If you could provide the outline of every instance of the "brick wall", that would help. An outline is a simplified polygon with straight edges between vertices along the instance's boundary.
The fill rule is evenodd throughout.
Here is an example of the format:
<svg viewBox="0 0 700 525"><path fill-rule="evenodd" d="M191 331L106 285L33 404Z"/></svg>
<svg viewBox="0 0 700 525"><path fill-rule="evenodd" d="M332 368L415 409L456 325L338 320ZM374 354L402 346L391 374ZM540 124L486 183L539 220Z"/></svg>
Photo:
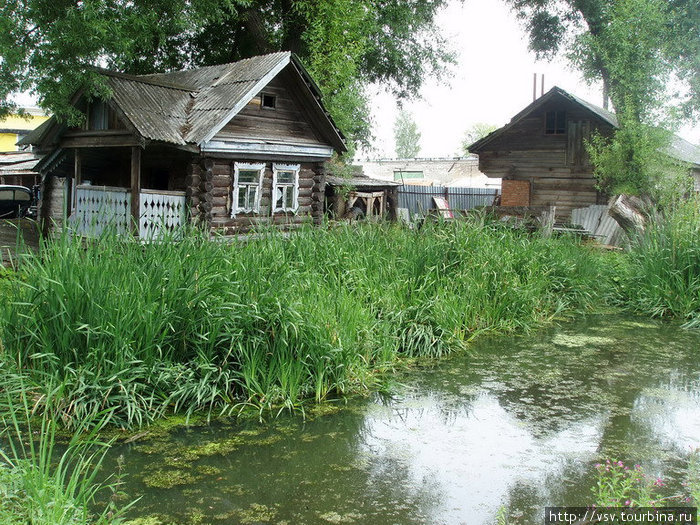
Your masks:
<svg viewBox="0 0 700 525"><path fill-rule="evenodd" d="M530 182L521 180L502 180L502 189L501 206L530 206Z"/></svg>

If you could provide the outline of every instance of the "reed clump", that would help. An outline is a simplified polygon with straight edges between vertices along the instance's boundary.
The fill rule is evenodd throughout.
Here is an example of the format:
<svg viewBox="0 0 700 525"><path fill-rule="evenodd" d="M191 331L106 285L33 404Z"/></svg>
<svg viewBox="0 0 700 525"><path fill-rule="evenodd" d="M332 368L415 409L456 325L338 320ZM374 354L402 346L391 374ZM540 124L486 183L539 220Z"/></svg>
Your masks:
<svg viewBox="0 0 700 525"><path fill-rule="evenodd" d="M464 347L473 337L488 331L526 330L565 312L591 308L602 295L608 266L603 256L569 239L543 239L479 218L464 223L426 225L419 232L385 224L355 224L331 229L307 228L286 238L274 232L263 232L244 243L211 242L196 232L180 234L177 241L144 245L111 235L87 244L67 235L47 242L40 256L22 260L21 275L3 288L7 297L0 309L3 373L21 373L36 391L60 386L61 398L54 401L64 425L70 426L104 410L112 410L114 423L126 427L141 426L167 411L186 412L209 410L231 412L246 404L262 408L300 407L305 400L361 392L371 387L402 357L439 356Z"/></svg>
<svg viewBox="0 0 700 525"><path fill-rule="evenodd" d="M633 310L643 314L661 318L674 318L684 320L686 328L700 328L700 199L695 198L681 203L654 218L640 237L634 241L626 258L625 271L621 280L621 291L623 304Z"/></svg>
<svg viewBox="0 0 700 525"><path fill-rule="evenodd" d="M78 423L70 439L59 446L57 442L58 423L52 410L55 391L44 392L46 411L39 415L33 413L31 396L34 392L25 386L20 377L4 377L3 391L0 395L0 487L0 523L11 525L35 524L40 525L108 525L121 522L120 517L130 505L118 505L120 474L106 476L99 471L111 443L99 439L98 434L110 420L108 411ZM104 502L98 506L97 500Z"/></svg>

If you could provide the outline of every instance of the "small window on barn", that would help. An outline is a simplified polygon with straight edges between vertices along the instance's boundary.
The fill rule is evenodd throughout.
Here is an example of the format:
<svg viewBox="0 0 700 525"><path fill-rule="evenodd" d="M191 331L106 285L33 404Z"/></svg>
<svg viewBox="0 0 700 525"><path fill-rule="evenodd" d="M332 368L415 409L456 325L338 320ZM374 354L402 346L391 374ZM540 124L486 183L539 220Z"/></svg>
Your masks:
<svg viewBox="0 0 700 525"><path fill-rule="evenodd" d="M566 134L566 111L548 111L545 116L545 134L552 135Z"/></svg>
<svg viewBox="0 0 700 525"><path fill-rule="evenodd" d="M263 93L261 96L261 107L264 109L276 109L276 96L267 93Z"/></svg>
<svg viewBox="0 0 700 525"><path fill-rule="evenodd" d="M300 165L291 165L273 164L273 211L295 212L298 208L299 178Z"/></svg>
<svg viewBox="0 0 700 525"><path fill-rule="evenodd" d="M231 215L234 216L239 212L246 212L259 213L263 179L265 170L265 164L260 164L234 163L234 179L232 197Z"/></svg>

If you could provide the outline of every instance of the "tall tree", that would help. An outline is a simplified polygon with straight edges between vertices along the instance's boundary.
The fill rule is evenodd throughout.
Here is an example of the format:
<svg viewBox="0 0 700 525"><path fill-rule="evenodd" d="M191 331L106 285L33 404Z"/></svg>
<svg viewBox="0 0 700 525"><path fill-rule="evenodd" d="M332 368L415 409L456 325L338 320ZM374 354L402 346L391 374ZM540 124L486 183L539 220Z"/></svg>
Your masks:
<svg viewBox="0 0 700 525"><path fill-rule="evenodd" d="M411 158L415 158L418 154L420 150L420 142L421 134L418 130L417 124L411 114L403 110L399 112L394 125L395 149L396 157L404 159Z"/></svg>
<svg viewBox="0 0 700 525"><path fill-rule="evenodd" d="M463 156L464 155L469 155L468 147L474 143L499 128L498 126L483 122L476 122L467 129L464 135L461 146Z"/></svg>
<svg viewBox="0 0 700 525"><path fill-rule="evenodd" d="M675 188L678 178L669 176L668 157L659 153L667 148L671 135L659 128L671 128L679 118L694 120L700 115L700 8L696 0L507 0L525 21L530 35L530 47L541 57L551 57L561 51L590 80L603 80L606 98L610 97L620 126L613 137L594 137L589 148L601 188L611 193L628 192L660 198L667 187Z"/></svg>
<svg viewBox="0 0 700 525"><path fill-rule="evenodd" d="M606 34L614 17L625 11L630 12L616 0L506 0L523 22L529 34L529 47L540 58L550 59L564 52L580 66L581 40L607 39ZM700 4L695 0L666 0L663 4L665 32L657 43L656 51L658 59L671 63L674 76L678 81L676 106L681 109L685 118L696 119L700 110ZM604 85L604 95L611 94L611 53L601 54L602 50L599 46L587 46L587 53L585 73L589 79L601 80ZM638 15L628 19L629 28L636 30L635 24L641 19ZM649 12L648 6L643 2L639 5L643 12Z"/></svg>
<svg viewBox="0 0 700 525"><path fill-rule="evenodd" d="M258 0L42 0L4 0L0 13L0 114L13 108L7 97L17 91L33 91L38 95L40 104L63 118L80 118L69 107L68 98L79 87L85 87L88 96L106 96L106 89L90 66L103 65L126 72L138 74L228 62L271 51L290 50L298 54L319 85L326 104L341 129L351 140L366 142L370 136L366 86L370 82L382 82L389 85L399 98L416 94L426 76L443 72L452 59L445 41L434 24L435 15L448 0Z"/></svg>

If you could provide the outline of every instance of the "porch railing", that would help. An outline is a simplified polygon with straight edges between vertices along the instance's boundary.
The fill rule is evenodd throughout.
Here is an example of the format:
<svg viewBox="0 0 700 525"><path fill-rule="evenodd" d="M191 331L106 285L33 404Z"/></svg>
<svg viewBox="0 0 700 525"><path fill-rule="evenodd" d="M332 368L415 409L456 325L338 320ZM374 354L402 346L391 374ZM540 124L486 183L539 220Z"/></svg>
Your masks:
<svg viewBox="0 0 700 525"><path fill-rule="evenodd" d="M90 237L98 237L109 228L119 235L130 232L131 216L131 206L130 189L114 187L81 185L76 188L75 208L71 217L71 227L78 234ZM185 192L149 190L143 189L140 193L139 226L139 237L150 240L160 238L166 233L172 232L185 223L186 211Z"/></svg>

